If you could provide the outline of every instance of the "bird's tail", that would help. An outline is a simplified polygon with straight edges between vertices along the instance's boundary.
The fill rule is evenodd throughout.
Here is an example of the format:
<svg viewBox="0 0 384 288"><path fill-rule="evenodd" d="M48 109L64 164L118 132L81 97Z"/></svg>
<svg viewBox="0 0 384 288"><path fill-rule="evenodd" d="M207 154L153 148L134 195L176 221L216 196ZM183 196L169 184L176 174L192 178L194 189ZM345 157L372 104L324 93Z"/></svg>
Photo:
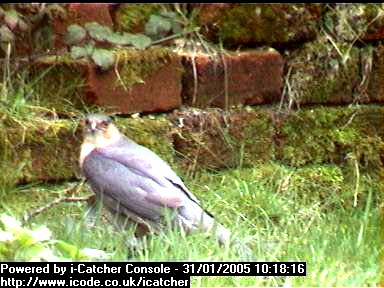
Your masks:
<svg viewBox="0 0 384 288"><path fill-rule="evenodd" d="M189 232L193 233L194 231L202 229L203 230L212 232L219 243L223 246L227 248L230 246L237 250L242 259L244 258L251 259L255 258L251 249L239 239L232 235L231 231L221 224L209 213L205 211L197 204L195 205L190 205L184 209L180 209L177 218L177 222L185 229Z"/></svg>
<svg viewBox="0 0 384 288"><path fill-rule="evenodd" d="M212 229L217 240L222 245L228 250L231 245L231 249L234 249L242 260L246 261L255 260L255 256L251 248L246 245L243 241L232 234L230 230L219 223L212 217L210 222L206 218L205 224L209 225L204 228Z"/></svg>
<svg viewBox="0 0 384 288"><path fill-rule="evenodd" d="M216 221L215 222L213 227L215 235L220 244L225 246L229 245L231 238L231 231Z"/></svg>

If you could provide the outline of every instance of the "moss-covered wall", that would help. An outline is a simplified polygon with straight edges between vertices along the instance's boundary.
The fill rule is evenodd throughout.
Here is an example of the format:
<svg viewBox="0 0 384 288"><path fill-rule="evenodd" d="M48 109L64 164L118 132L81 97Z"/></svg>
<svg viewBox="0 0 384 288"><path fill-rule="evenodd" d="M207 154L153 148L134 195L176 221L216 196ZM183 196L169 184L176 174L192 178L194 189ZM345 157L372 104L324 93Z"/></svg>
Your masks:
<svg viewBox="0 0 384 288"><path fill-rule="evenodd" d="M332 163L339 164L345 164L356 159L361 167L374 170L379 168L379 149L383 136L381 127L384 121L383 107L377 106L368 106L366 107L326 107L310 108L288 115L282 116L280 127L279 136L281 141L280 146L277 150L277 158L285 163L295 166L301 166L309 163L314 164Z"/></svg>
<svg viewBox="0 0 384 288"><path fill-rule="evenodd" d="M182 161L190 168L195 166L215 169L244 166L250 166L271 161L277 161L295 167L318 164L354 165L355 160L363 170L377 173L380 166L379 150L383 137L382 125L384 121L383 107L372 105L361 107L318 107L306 108L296 112L292 111L288 113L269 108L261 108L250 111L235 112L225 115L216 112L182 113L172 117L172 123L183 123L175 139L175 148L182 154L186 156Z"/></svg>
<svg viewBox="0 0 384 288"><path fill-rule="evenodd" d="M26 182L68 179L79 176L77 160L81 134L77 128L77 120L90 111L98 111L125 116L135 112L168 112L162 116L154 115L135 118L116 117L118 126L129 136L154 150L180 170L187 172L202 168L219 169L250 166L275 161L295 167L326 164L347 165L359 164L361 168L373 171L379 167L379 148L382 144L382 106L375 106L384 102L384 70L382 5L376 4L328 4L158 4L86 5L70 4L61 6L67 13L53 13L37 25L47 25L54 32L56 47L48 47L50 55L55 50L57 55L31 56L29 75L22 85L25 97L1 95L0 150L4 172L1 181L8 185ZM127 33L145 33L145 27L152 15L170 17L179 24L180 36L141 50L132 47L107 45L113 52L115 63L106 71L99 68L90 57L74 61L68 52L73 48L64 42L67 26L73 23L83 24L95 20L112 30ZM19 62L15 57L12 73L8 74L6 65L2 65L3 82L0 91L12 91L8 78L18 77ZM19 117L12 107L22 104L26 114L36 115L36 119ZM17 6L16 11L32 16L37 10L27 4L24 8ZM226 109L212 110L208 108L218 94L225 105L215 105ZM37 33L41 27L33 27L30 37ZM15 55L22 56L22 51L15 50ZM169 30L167 37L176 31ZM13 9L11 4L3 9ZM231 96L237 101L227 101Z"/></svg>
<svg viewBox="0 0 384 288"><path fill-rule="evenodd" d="M200 17L200 23L207 28L206 36L213 41L221 41L228 47L235 47L241 45L261 45L265 44L269 46L274 44L281 45L285 43L296 42L313 39L317 36L318 24L324 6L320 5L294 4L277 4L273 5L267 4L254 4L242 5L228 4L228 5L216 10L211 8L203 7Z"/></svg>
<svg viewBox="0 0 384 288"><path fill-rule="evenodd" d="M14 121L7 119L0 122L0 152L1 166L0 185L7 186L13 186L19 184L44 181L62 181L81 177L78 162L82 138L81 131L78 121L68 120L49 120L39 119L35 121ZM172 165L175 165L170 123L163 117L154 118L116 119L116 124L122 132L139 143L153 150Z"/></svg>
<svg viewBox="0 0 384 288"><path fill-rule="evenodd" d="M216 170L252 166L273 161L295 167L310 165L334 164L352 169L358 164L361 171L378 174L380 165L380 150L383 134L382 124L384 120L383 107L368 104L364 107L326 107L308 108L286 114L269 108L261 108L245 111L235 110L230 113L223 113L219 110L205 111L188 111L173 113L168 116L150 116L134 118L116 118L116 124L125 135L154 151L181 173L193 173L202 169L212 169ZM77 122L70 120L50 120L15 122L6 120L1 123L0 144L0 152L2 171L0 184L11 185L40 181L60 181L79 177L78 158L82 136Z"/></svg>
<svg viewBox="0 0 384 288"><path fill-rule="evenodd" d="M76 160L79 152L79 135L75 131L76 123L65 120L40 120L32 122L30 121L1 123L0 146L2 172L0 176L0 182L2 185L11 186L16 184L40 181L47 181L69 179L73 178L78 171Z"/></svg>

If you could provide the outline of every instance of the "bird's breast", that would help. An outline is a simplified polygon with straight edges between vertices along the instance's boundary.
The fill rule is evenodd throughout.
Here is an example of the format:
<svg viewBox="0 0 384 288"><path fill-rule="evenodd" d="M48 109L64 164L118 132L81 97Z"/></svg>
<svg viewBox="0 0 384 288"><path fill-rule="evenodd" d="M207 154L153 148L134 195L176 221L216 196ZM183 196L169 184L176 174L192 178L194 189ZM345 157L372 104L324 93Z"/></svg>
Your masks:
<svg viewBox="0 0 384 288"><path fill-rule="evenodd" d="M83 163L85 159L96 147L94 144L88 143L83 143L81 146L81 150L80 154L79 163L81 168L83 167Z"/></svg>

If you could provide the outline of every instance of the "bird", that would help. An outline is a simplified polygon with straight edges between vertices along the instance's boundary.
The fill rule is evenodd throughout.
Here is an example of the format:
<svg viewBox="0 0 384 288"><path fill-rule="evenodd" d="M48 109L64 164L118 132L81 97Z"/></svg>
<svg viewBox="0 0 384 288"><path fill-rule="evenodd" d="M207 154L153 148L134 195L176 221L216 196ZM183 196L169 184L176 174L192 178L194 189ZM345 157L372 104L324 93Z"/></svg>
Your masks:
<svg viewBox="0 0 384 288"><path fill-rule="evenodd" d="M81 146L79 161L82 172L95 195L111 212L120 214L140 224L145 224L156 228L161 227L161 223L164 223L166 215L171 215L171 223L180 226L189 233L202 229L214 232L216 238L220 244L228 245L231 235L231 231L216 221L213 215L202 208L201 204L194 194L190 191L169 164L152 151L122 134L114 124L111 117L103 114L87 114L83 120L83 142Z"/></svg>

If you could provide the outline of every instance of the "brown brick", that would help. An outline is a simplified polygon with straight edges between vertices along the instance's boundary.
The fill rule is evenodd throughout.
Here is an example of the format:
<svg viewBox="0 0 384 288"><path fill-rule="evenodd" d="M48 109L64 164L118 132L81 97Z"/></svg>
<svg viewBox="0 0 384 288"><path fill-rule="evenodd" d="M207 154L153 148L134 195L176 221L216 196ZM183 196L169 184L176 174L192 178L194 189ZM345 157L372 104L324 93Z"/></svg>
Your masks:
<svg viewBox="0 0 384 288"><path fill-rule="evenodd" d="M158 112L167 111L181 106L181 87L182 69L180 57L169 52L162 56L148 56L156 50L150 48L149 50L133 52L133 57L128 56L126 60L121 60L118 66L119 76L113 68L106 72L102 72L94 66L90 65L86 77L85 99L89 103L104 107L110 112L125 114L139 112ZM147 67L147 71L140 71L141 67ZM126 79L125 74L129 75L130 79Z"/></svg>
<svg viewBox="0 0 384 288"><path fill-rule="evenodd" d="M283 59L279 53L274 51L248 51L250 52L232 53L215 60L205 55L199 55L194 59L191 57L186 57L184 62L186 71L183 82L184 86L183 95L184 102L190 105L203 108L211 106L223 108L238 104L251 105L275 102L280 100L282 88ZM197 75L194 74L193 66L195 62Z"/></svg>
<svg viewBox="0 0 384 288"><path fill-rule="evenodd" d="M198 15L199 23L200 25L205 26L210 25L214 25L214 23L217 19L221 13L222 13L226 10L231 9L234 5L235 4L217 3L215 5L209 4L205 4L202 3L198 4L191 4L191 5L194 9L198 9L200 10Z"/></svg>

